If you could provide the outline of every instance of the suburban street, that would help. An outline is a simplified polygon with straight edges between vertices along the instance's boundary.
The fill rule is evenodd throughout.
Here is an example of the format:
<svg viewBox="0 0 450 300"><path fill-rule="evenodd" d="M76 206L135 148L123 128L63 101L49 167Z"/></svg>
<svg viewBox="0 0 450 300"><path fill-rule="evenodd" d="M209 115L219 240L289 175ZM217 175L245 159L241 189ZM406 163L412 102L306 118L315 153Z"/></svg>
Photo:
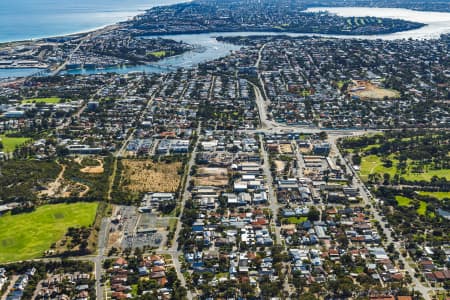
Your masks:
<svg viewBox="0 0 450 300"><path fill-rule="evenodd" d="M66 60L55 69L51 74L51 76L54 76L58 74L63 70L65 69L67 65L71 60L73 56L80 48L85 42L100 35L104 33L109 32L119 27L116 25L111 25L92 32L80 38L78 44L69 55Z"/></svg>
<svg viewBox="0 0 450 300"><path fill-rule="evenodd" d="M280 226L277 226L278 220L278 212L280 207L277 200L273 187L273 180L272 175L270 169L270 165L268 153L264 147L264 143L262 135L259 135L261 151L264 162L263 167L263 171L268 189L269 207L272 213L272 225L275 230L276 244L281 246L281 230Z"/></svg>
<svg viewBox="0 0 450 300"><path fill-rule="evenodd" d="M373 217L381 226L383 230L383 234L386 236L385 245L394 244L397 251L402 247L399 242L394 240L392 236L392 229L390 229L386 221L384 221L377 208L373 205L373 201L370 192L364 184L359 175L355 170L352 165L353 164L348 163L346 159L344 159L339 150L336 146L336 139L337 138L333 137L330 142L335 152L341 160L346 167L351 173L353 177L353 186L357 187L363 200L363 204L369 207L372 213ZM418 291L423 295L425 299L431 299L430 295L434 293L434 289L424 286L420 280L414 276L415 272L406 259L401 255L399 255L399 259L404 266L406 272L411 276L413 284L414 289Z"/></svg>
<svg viewBox="0 0 450 300"><path fill-rule="evenodd" d="M5 0L0 52L0 278L0 300L82 299L113 300L133 299L183 300L248 299L272 300L297 299L450 300L450 59L450 0L350 0L341 2L304 0L162 1L102 3L80 0L73 3L40 3Z"/></svg>
<svg viewBox="0 0 450 300"><path fill-rule="evenodd" d="M96 296L98 300L104 300L104 287L101 282L103 271L103 263L105 256L105 251L107 250L107 246L109 233L109 228L110 218L102 218L101 223L100 230L98 234L98 247L97 254L93 260L95 266L96 292Z"/></svg>
<svg viewBox="0 0 450 300"><path fill-rule="evenodd" d="M263 171L268 189L269 206L272 216L271 227L274 231L275 241L276 245L282 245L281 231L281 227L276 225L278 222L277 217L280 206L275 195L273 178L270 169L269 155L264 147L263 136L278 133L295 133L316 134L325 131L332 146L332 150L347 166L347 170L351 170L353 177L353 183L360 191L365 204L370 204L374 219L380 223L387 238L387 244L392 243L397 246L399 246L392 238L391 230L387 228L381 217L375 208L371 205L371 201L367 190L352 167L344 160L336 146L336 139L347 136L354 136L378 131L356 130L325 130L318 127L304 126L290 126L270 120L267 113L268 101L265 94L262 77L258 75L263 91L261 91L261 87L249 81L248 82L253 88L255 96L255 100L259 115L260 121L260 128L253 130L240 130L241 132L258 134L261 152L262 157L264 161L263 166ZM170 248L166 250L160 249L158 253L172 256L173 265L182 286L187 287L186 279L181 271L182 269L180 257L183 253L179 248L178 240L182 227L181 218L183 214L186 201L191 197L188 187L191 177L190 172L195 163L196 151L198 140L197 138L185 170L186 173L185 184L181 199L180 208L180 212L174 234L173 240ZM102 274L101 266L104 259L104 255L106 240L108 233L107 226L108 220L104 218L99 236L99 250L97 256L91 259L95 264L96 283L97 295L98 299L104 299L105 292L100 281ZM294 150L298 164L297 171L299 177L303 177L304 163L297 145L293 145ZM136 129L133 129L127 136L125 140L115 154L116 158L122 156L125 150L126 146L133 137ZM425 295L426 299L430 299L428 295L432 290L422 285L418 279L412 276L415 288ZM142 118L150 107L157 93L154 93L145 108L139 116L138 121L142 121ZM406 271L411 275L415 273L404 258L400 257L405 266ZM254 66L258 67L261 61L261 57L264 46L260 49L257 62ZM188 299L193 299L195 295L194 291L187 290L187 295ZM199 136L201 135L201 124L200 123L196 131ZM213 84L211 84L209 95L211 98ZM216 80L213 76L212 83ZM287 280L285 284L287 287Z"/></svg>
<svg viewBox="0 0 450 300"><path fill-rule="evenodd" d="M190 158L186 167L186 174L185 184L181 199L180 208L180 212L178 218L177 224L174 235L171 248L167 253L172 255L173 261L174 266L177 273L178 278L180 281L182 286L186 288L186 281L181 271L181 264L179 260L179 256L182 255L182 251L179 248L178 238L182 228L182 223L181 218L183 214L185 206L186 201L191 195L188 189L191 178L191 170L195 163L196 151L198 143L198 138L193 146L193 150L191 154L190 153ZM193 299L192 291L187 288L187 296L189 300ZM197 134L200 135L201 131L201 123L198 124L197 130Z"/></svg>

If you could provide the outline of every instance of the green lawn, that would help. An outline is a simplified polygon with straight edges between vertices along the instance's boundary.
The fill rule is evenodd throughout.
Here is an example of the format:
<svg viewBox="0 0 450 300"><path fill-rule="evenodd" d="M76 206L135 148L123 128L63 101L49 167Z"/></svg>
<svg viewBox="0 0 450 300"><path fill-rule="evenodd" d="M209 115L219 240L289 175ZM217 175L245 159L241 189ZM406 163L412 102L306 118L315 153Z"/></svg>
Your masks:
<svg viewBox="0 0 450 300"><path fill-rule="evenodd" d="M283 218L282 221L285 224L299 224L304 222L309 218L305 217L291 217L287 218Z"/></svg>
<svg viewBox="0 0 450 300"><path fill-rule="evenodd" d="M397 195L395 198L397 202L400 207L405 207L410 206L412 199L411 199L407 197ZM420 204L418 209L416 210L418 214L423 216L424 215L426 214L427 204L425 201L420 201L419 204Z"/></svg>
<svg viewBox="0 0 450 300"><path fill-rule="evenodd" d="M33 98L22 100L22 103L40 103L55 104L60 103L61 99L62 98L56 97L49 97L45 98Z"/></svg>
<svg viewBox="0 0 450 300"><path fill-rule="evenodd" d="M132 296L138 296L138 284L134 284L132 285L131 286L131 290L132 288L131 292Z"/></svg>
<svg viewBox="0 0 450 300"><path fill-rule="evenodd" d="M220 279L221 278L228 278L228 273L226 272L221 272L216 274L216 278Z"/></svg>
<svg viewBox="0 0 450 300"><path fill-rule="evenodd" d="M450 180L450 170L448 169L444 169L440 170L427 170L423 173L411 173L409 172L406 174L401 175L401 177L405 178L406 180L417 181L421 180L430 181L433 176L441 177L445 177L448 180Z"/></svg>
<svg viewBox="0 0 450 300"><path fill-rule="evenodd" d="M353 269L355 273L359 274L364 273L364 267L360 266L358 266Z"/></svg>
<svg viewBox="0 0 450 300"><path fill-rule="evenodd" d="M383 163L379 157L375 155L368 155L370 156L366 156L362 157L361 166L360 164L361 172L361 177L364 181L368 179L368 175L372 173L378 173L382 176L385 172L386 173L390 174L391 178L395 175L396 171L397 171L395 166L398 162L391 157L390 158L393 162L393 167L389 168L383 167Z"/></svg>
<svg viewBox="0 0 450 300"><path fill-rule="evenodd" d="M164 51L160 51L150 52L149 55L151 55L157 58L162 58L168 55L169 53L168 52L163 50Z"/></svg>
<svg viewBox="0 0 450 300"><path fill-rule="evenodd" d="M417 213L422 216L426 214L427 204L425 201L420 201L420 205L418 209L417 208Z"/></svg>
<svg viewBox="0 0 450 300"><path fill-rule="evenodd" d="M377 148L381 146L380 144L371 144L373 145L369 145L360 149L363 151L368 151L374 148Z"/></svg>
<svg viewBox="0 0 450 300"><path fill-rule="evenodd" d="M397 168L398 160L395 159L393 155L391 155L388 157L393 163L392 167L388 168L384 167L380 157L373 155L363 156L361 163L360 168L360 173L361 177L364 181L368 181L368 175L373 173L377 173L382 176L384 173L388 173L392 177L398 172ZM412 170L413 165L413 161L408 160L408 166L405 173L399 175L403 178L409 181L430 181L433 176L444 177L448 180L450 180L450 170L446 169L438 170L433 170L425 168L424 173L413 173Z"/></svg>
<svg viewBox="0 0 450 300"><path fill-rule="evenodd" d="M91 203L79 202L81 203L45 205L37 208L34 212L15 215L6 215L0 217L0 263L31 259L41 257L44 251L48 250L51 245L61 239L66 234L68 227L79 227L92 225L94 221L98 205L98 203Z"/></svg>
<svg viewBox="0 0 450 300"><path fill-rule="evenodd" d="M30 140L30 138L20 137L8 137L4 135L0 135L0 140L3 146L3 149L0 149L0 151L5 152L10 152L14 151L16 146L19 146L25 143Z"/></svg>
<svg viewBox="0 0 450 300"><path fill-rule="evenodd" d="M177 219L170 219L169 222L169 226L170 230L168 231L175 231L177 223Z"/></svg>
<svg viewBox="0 0 450 300"><path fill-rule="evenodd" d="M399 206L403 207L408 206L410 205L411 199L403 196L395 196L395 198Z"/></svg>
<svg viewBox="0 0 450 300"><path fill-rule="evenodd" d="M446 198L450 198L450 192L432 192L418 191L420 192L416 192L420 195L433 197L439 200L442 200Z"/></svg>

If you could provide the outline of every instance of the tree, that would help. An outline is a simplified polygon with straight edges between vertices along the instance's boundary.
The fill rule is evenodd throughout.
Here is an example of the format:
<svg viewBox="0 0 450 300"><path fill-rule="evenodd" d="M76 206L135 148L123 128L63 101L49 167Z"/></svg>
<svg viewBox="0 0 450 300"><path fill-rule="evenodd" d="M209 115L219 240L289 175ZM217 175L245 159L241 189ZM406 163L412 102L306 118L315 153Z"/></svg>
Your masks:
<svg viewBox="0 0 450 300"><path fill-rule="evenodd" d="M339 243L343 248L347 248L347 247L349 243L349 242L345 234L342 234L337 237L338 244Z"/></svg>
<svg viewBox="0 0 450 300"><path fill-rule="evenodd" d="M320 213L315 207L311 207L311 208L307 216L309 221L316 221L320 220Z"/></svg>
<svg viewBox="0 0 450 300"><path fill-rule="evenodd" d="M368 175L368 179L369 183L376 184L380 183L381 179L381 175L378 173L372 173Z"/></svg>
<svg viewBox="0 0 450 300"><path fill-rule="evenodd" d="M245 297L249 294L253 293L254 290L252 286L247 282L244 282L240 284L239 288L243 297Z"/></svg>
<svg viewBox="0 0 450 300"><path fill-rule="evenodd" d="M186 299L187 293L187 291L185 287L180 286L175 289L174 290L173 299L176 300L182 300Z"/></svg>
<svg viewBox="0 0 450 300"><path fill-rule="evenodd" d="M388 173L384 173L383 176L383 183L384 185L388 185L390 182L390 174Z"/></svg>
<svg viewBox="0 0 450 300"><path fill-rule="evenodd" d="M175 270L174 269L170 269L166 272L166 276L168 281L167 286L170 288L172 288L177 280L177 275Z"/></svg>
<svg viewBox="0 0 450 300"><path fill-rule="evenodd" d="M331 295L336 295L344 297L351 297L353 293L353 292L358 290L358 287L353 283L352 279L346 276L342 276L337 278L338 279L334 281L330 281L328 284L328 290L333 294Z"/></svg>
<svg viewBox="0 0 450 300"><path fill-rule="evenodd" d="M360 165L362 160L361 156L358 154L356 154L352 156L352 161L354 165Z"/></svg>
<svg viewBox="0 0 450 300"><path fill-rule="evenodd" d="M319 133L319 139L324 140L325 140L329 137L328 136L327 132L323 131Z"/></svg>

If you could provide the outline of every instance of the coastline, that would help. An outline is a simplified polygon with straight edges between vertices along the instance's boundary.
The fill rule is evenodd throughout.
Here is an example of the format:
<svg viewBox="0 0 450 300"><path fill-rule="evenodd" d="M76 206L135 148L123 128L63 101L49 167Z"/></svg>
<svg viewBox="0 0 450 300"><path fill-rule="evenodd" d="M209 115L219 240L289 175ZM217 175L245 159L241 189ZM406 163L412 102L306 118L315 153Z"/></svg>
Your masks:
<svg viewBox="0 0 450 300"><path fill-rule="evenodd" d="M264 35L309 36L332 38L355 39L379 39L387 40L412 38L407 35L409 31L414 39L433 39L438 37L423 34L423 36L411 34L417 31L434 31L428 23L423 23L417 28L378 34L336 34L332 33L326 34L275 30L265 31L230 31L226 30L222 31L207 30L203 31L187 31L164 33L147 34L142 38L152 38L161 37L175 40L186 41L186 35L190 40L189 44L194 45L198 38L209 39L202 42L208 44L211 38L217 41L216 38L221 36L224 37L232 35ZM142 64L120 65L114 65L100 68L96 68L65 70L66 74L93 74L113 72L120 72L147 71L152 72L156 70L161 73L161 69L168 70L172 68L172 65L177 65L181 62L186 63L192 60L192 50L174 57L167 57L155 62ZM58 35L50 37L37 38L32 40L18 41L13 41L4 43L0 43L0 45L15 44L37 43L46 39L57 38L68 38L81 39L90 34L100 31L107 31L123 27L127 21L122 21L92 29L73 33L65 35ZM0 67L0 78L11 78L15 77L15 71L36 70L35 66L26 66ZM396 19L411 21L406 14ZM353 7L348 9L358 9L362 10L366 8ZM207 55L208 59L214 59L215 56ZM326 7L319 7L320 11L325 11ZM38 69L45 73L46 68ZM193 1L183 1L177 3L185 3ZM171 4L160 6L160 7L172 5ZM428 12L420 12L425 15ZM200 60L196 56L195 61ZM450 14L446 14L448 15L450 22ZM362 12L369 14L371 12ZM195 40L192 39L195 35ZM149 8L147 11L153 8Z"/></svg>
<svg viewBox="0 0 450 300"><path fill-rule="evenodd" d="M153 8L158 7L170 6L177 4L193 2L195 0L183 0L168 4L157 5L144 9L137 10L133 16L128 16L128 19L106 24L94 27L66 33L44 36L39 36L28 39L10 40L0 41L0 46L11 43L20 43L35 42L46 39L70 37L75 36L83 36L100 30L104 30L111 26L120 26L121 23L127 22ZM315 34L319 35L324 34L330 34L348 36L350 37L358 35L368 36L375 35L372 33L364 33L360 34L348 33L328 33L306 32L267 30L261 30L261 32L267 32L293 34ZM411 29L381 33L377 33L376 35L387 35L420 29L430 25L429 23L412 20L401 17L386 16L387 19L395 19L419 23L420 26ZM192 31L187 30L185 31L181 31L166 33L146 34L146 36L165 36L185 34L201 34L219 32L216 30ZM328 9L352 9L367 8L365 7L314 7L309 7L303 11L304 13L326 11L330 12ZM430 11L424 11L410 10L414 12L425 13L437 13ZM230 31L224 30L223 33L233 32L235 31ZM379 8L382 9L399 9L397 8ZM242 30L238 30L234 32L242 32ZM336 15L345 16L338 13ZM411 9L403 9L407 11ZM332 14L336 14L337 13L331 12Z"/></svg>
<svg viewBox="0 0 450 300"><path fill-rule="evenodd" d="M110 26L116 26L128 21L135 17L143 14L147 11L155 7L161 7L168 6L176 4L192 2L194 0L180 0L173 3L166 4L164 0L159 5L150 6L146 8L141 8L133 11L133 15L126 16L127 19L122 19L106 23L100 25L87 28L58 34L53 34L40 36L30 37L32 38L5 40L0 40L0 46L11 43L20 43L35 42L40 40L52 38L56 38L69 37L78 35L82 36L99 30L103 30Z"/></svg>

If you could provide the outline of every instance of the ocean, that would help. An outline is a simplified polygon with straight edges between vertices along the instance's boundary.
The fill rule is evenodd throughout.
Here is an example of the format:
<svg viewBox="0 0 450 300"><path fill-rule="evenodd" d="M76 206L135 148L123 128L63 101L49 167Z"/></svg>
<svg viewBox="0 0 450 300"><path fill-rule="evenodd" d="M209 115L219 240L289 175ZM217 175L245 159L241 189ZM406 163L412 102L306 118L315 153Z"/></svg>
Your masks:
<svg viewBox="0 0 450 300"><path fill-rule="evenodd" d="M70 0L78 3L71 3L67 0L13 0L14 4L0 3L0 41L7 41L52 36L84 31L124 20L143 12L144 9L159 5L167 5L182 2L182 0L121 0L90 0ZM107 69L71 70L63 72L70 74L91 74L113 72L117 73L140 72L158 73L170 71L178 67L188 68L203 62L216 59L227 55L232 51L238 50L240 46L219 42L214 38L218 36L273 35L275 33L265 32L250 33L246 32L238 32L234 33L216 33L173 35L167 37L175 40L189 43L197 46L205 51L190 51L178 56L166 58L156 63L147 65L112 67ZM381 39L385 40L404 39L430 39L439 38L441 34L450 33L450 13L422 12L403 9L351 7L326 8L309 8L308 11L321 11L326 10L342 16L367 16L388 17L421 22L428 25L418 29L382 35L356 36L349 36L310 34L282 34L293 36L320 36L338 38ZM27 76L36 73L38 69L0 69L0 78ZM21 6L25 7L24 11L18 11ZM5 8L11 12L10 14L5 13ZM26 12L30 13L28 17L23 14ZM20 21L21 17L28 22ZM4 19L5 14L10 21ZM29 7L24 3L30 3Z"/></svg>
<svg viewBox="0 0 450 300"><path fill-rule="evenodd" d="M167 5L182 2L182 0L0 0L0 42L23 40L37 38L54 36L86 31L107 25L113 24L120 21L124 21L154 6Z"/></svg>

